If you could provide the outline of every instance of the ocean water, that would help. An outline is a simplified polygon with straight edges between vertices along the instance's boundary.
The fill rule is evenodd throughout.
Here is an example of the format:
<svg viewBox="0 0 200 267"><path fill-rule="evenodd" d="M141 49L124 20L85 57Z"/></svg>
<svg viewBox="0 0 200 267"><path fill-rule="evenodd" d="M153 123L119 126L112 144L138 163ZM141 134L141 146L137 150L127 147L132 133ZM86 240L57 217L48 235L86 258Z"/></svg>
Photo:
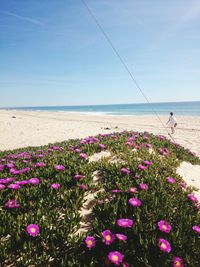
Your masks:
<svg viewBox="0 0 200 267"><path fill-rule="evenodd" d="M29 107L11 108L14 109L22 110L37 111L41 111L70 112L93 113L99 114L116 115L146 115L155 114L155 112L160 115L167 115L172 111L175 115L196 116L200 116L200 101L196 101L192 102L171 102L167 103L135 104L125 104L103 105L96 105L74 106L53 106L33 107Z"/></svg>

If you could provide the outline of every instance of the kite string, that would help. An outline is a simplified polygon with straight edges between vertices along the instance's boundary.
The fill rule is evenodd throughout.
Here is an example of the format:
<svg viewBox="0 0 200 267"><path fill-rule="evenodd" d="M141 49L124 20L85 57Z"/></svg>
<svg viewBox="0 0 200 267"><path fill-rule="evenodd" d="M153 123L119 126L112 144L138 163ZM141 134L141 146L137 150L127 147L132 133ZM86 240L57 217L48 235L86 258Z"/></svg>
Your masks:
<svg viewBox="0 0 200 267"><path fill-rule="evenodd" d="M148 104L151 104L149 100L145 94L144 93L140 86L129 69L127 65L115 47L113 43L107 33L106 33L101 25L94 14L89 7L87 3L83 0L82 1L88 12L93 19L96 24L113 50L124 67L125 69L128 73L131 78L131 79L137 88L145 99ZM173 142L175 142L174 138L169 133L166 127L159 116L157 112L151 107L152 110L156 116L158 120L159 120L163 127L166 131L168 135L169 135Z"/></svg>

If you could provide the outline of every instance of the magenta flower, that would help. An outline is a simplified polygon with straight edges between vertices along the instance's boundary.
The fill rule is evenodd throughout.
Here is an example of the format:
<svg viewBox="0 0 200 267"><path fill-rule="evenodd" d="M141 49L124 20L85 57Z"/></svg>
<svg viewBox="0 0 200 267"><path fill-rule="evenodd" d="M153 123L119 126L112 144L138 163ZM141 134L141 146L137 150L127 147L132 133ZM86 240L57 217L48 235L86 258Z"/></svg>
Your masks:
<svg viewBox="0 0 200 267"><path fill-rule="evenodd" d="M173 267L184 267L185 266L183 261L184 260L179 257L175 256L173 262Z"/></svg>
<svg viewBox="0 0 200 267"><path fill-rule="evenodd" d="M76 174L75 176L74 174L74 179L77 180L79 180L85 177L84 175L80 174Z"/></svg>
<svg viewBox="0 0 200 267"><path fill-rule="evenodd" d="M166 156L170 153L168 149L166 148L159 148L158 152L162 155L165 156Z"/></svg>
<svg viewBox="0 0 200 267"><path fill-rule="evenodd" d="M9 201L5 203L4 207L7 208L16 208L20 207L20 206L15 199L11 199L13 200L9 200Z"/></svg>
<svg viewBox="0 0 200 267"><path fill-rule="evenodd" d="M122 267L129 267L129 266L128 262L124 262L122 265Z"/></svg>
<svg viewBox="0 0 200 267"><path fill-rule="evenodd" d="M152 165L153 163L150 161L144 161L144 164L148 165Z"/></svg>
<svg viewBox="0 0 200 267"><path fill-rule="evenodd" d="M141 190L146 191L148 190L148 185L144 183L141 183L139 186Z"/></svg>
<svg viewBox="0 0 200 267"><path fill-rule="evenodd" d="M123 191L119 189L114 189L110 191L113 193L121 193Z"/></svg>
<svg viewBox="0 0 200 267"><path fill-rule="evenodd" d="M115 238L113 234L112 234L110 230L106 230L102 232L103 240L106 245L109 245L113 242Z"/></svg>
<svg viewBox="0 0 200 267"><path fill-rule="evenodd" d="M65 167L62 165L56 165L55 168L57 171L61 171L65 170Z"/></svg>
<svg viewBox="0 0 200 267"><path fill-rule="evenodd" d="M51 183L51 188L56 190L60 188L61 185L58 183L53 183L52 185Z"/></svg>
<svg viewBox="0 0 200 267"><path fill-rule="evenodd" d="M128 240L127 239L127 236L122 234L117 233L116 236L119 240L124 241Z"/></svg>
<svg viewBox="0 0 200 267"><path fill-rule="evenodd" d="M146 170L147 168L148 167L141 164L139 164L138 167L139 170Z"/></svg>
<svg viewBox="0 0 200 267"><path fill-rule="evenodd" d="M37 165L35 166L40 167L45 167L47 165L43 162L39 162L35 164Z"/></svg>
<svg viewBox="0 0 200 267"><path fill-rule="evenodd" d="M81 151L81 149L77 148L76 147L75 152L80 153Z"/></svg>
<svg viewBox="0 0 200 267"><path fill-rule="evenodd" d="M15 180L15 178L10 177L5 179L5 183L9 183Z"/></svg>
<svg viewBox="0 0 200 267"><path fill-rule="evenodd" d="M16 184L12 184L8 185L8 188L15 190L20 189L22 187L20 185Z"/></svg>
<svg viewBox="0 0 200 267"><path fill-rule="evenodd" d="M167 178L168 183L173 183L171 184L176 183L176 180L175 179L171 177L167 177L166 180Z"/></svg>
<svg viewBox="0 0 200 267"><path fill-rule="evenodd" d="M20 181L16 181L15 184L22 185L29 184L29 180L24 180Z"/></svg>
<svg viewBox="0 0 200 267"><path fill-rule="evenodd" d="M129 192L134 193L138 192L137 191L137 188L133 187L132 186L129 190Z"/></svg>
<svg viewBox="0 0 200 267"><path fill-rule="evenodd" d="M198 201L198 200L194 194L188 194L188 199L190 199L193 203L197 203Z"/></svg>
<svg viewBox="0 0 200 267"><path fill-rule="evenodd" d="M179 185L183 188L186 189L187 188L187 184L185 182L181 182Z"/></svg>
<svg viewBox="0 0 200 267"><path fill-rule="evenodd" d="M0 171L3 171L4 167L4 165L0 165Z"/></svg>
<svg viewBox="0 0 200 267"><path fill-rule="evenodd" d="M133 223L134 223L133 220L129 219L118 219L117 222L118 226L126 228L128 228L132 227Z"/></svg>
<svg viewBox="0 0 200 267"><path fill-rule="evenodd" d="M5 189L5 185L1 184L0 185L0 190L1 190Z"/></svg>
<svg viewBox="0 0 200 267"><path fill-rule="evenodd" d="M29 234L31 236L37 236L39 234L40 230L38 225L36 224L31 224L27 226L26 230Z"/></svg>
<svg viewBox="0 0 200 267"><path fill-rule="evenodd" d="M192 228L196 233L200 234L200 226L193 226Z"/></svg>
<svg viewBox="0 0 200 267"><path fill-rule="evenodd" d="M163 232L168 233L171 231L172 227L167 221L162 220L158 222L158 224L159 230Z"/></svg>
<svg viewBox="0 0 200 267"><path fill-rule="evenodd" d="M136 138L134 137L129 137L128 139L128 143L129 142L135 141Z"/></svg>
<svg viewBox="0 0 200 267"><path fill-rule="evenodd" d="M31 178L30 180L29 178L29 183L33 185L36 185L40 183L40 180L37 178Z"/></svg>
<svg viewBox="0 0 200 267"><path fill-rule="evenodd" d="M159 244L160 250L164 251L165 252L170 253L171 249L170 243L166 240L161 238L159 240Z"/></svg>
<svg viewBox="0 0 200 267"><path fill-rule="evenodd" d="M107 147L103 144L99 144L99 148L103 150L104 149Z"/></svg>
<svg viewBox="0 0 200 267"><path fill-rule="evenodd" d="M127 168L122 168L121 171L122 174L125 175L129 175L131 171Z"/></svg>
<svg viewBox="0 0 200 267"><path fill-rule="evenodd" d="M91 249L91 248L95 246L96 242L95 243L95 238L92 236L88 236L85 240L85 241L87 248Z"/></svg>
<svg viewBox="0 0 200 267"><path fill-rule="evenodd" d="M135 207L138 207L142 205L142 204L141 200L140 200L136 198L132 198L130 199L129 200L129 204L130 204Z"/></svg>
<svg viewBox="0 0 200 267"><path fill-rule="evenodd" d="M5 165L9 168L14 168L16 166L12 163L9 163Z"/></svg>
<svg viewBox="0 0 200 267"><path fill-rule="evenodd" d="M108 254L108 259L115 265L120 265L123 261L124 255L117 251L113 251Z"/></svg>
<svg viewBox="0 0 200 267"><path fill-rule="evenodd" d="M79 156L84 159L85 159L89 156L85 153L80 153Z"/></svg>
<svg viewBox="0 0 200 267"><path fill-rule="evenodd" d="M89 189L88 188L88 186L84 184L79 185L79 188L85 190Z"/></svg>

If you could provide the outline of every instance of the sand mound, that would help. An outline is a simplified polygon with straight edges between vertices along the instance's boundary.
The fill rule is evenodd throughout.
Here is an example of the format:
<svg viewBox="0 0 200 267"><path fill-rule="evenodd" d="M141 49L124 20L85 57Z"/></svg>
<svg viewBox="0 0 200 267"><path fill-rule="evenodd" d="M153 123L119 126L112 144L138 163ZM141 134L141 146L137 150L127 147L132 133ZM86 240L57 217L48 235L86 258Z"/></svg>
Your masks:
<svg viewBox="0 0 200 267"><path fill-rule="evenodd" d="M187 184L187 185L192 186L198 189L198 190L195 194L199 200L200 202L200 165L192 165L191 163L187 162L182 162L178 169L177 168L177 173L182 177Z"/></svg>

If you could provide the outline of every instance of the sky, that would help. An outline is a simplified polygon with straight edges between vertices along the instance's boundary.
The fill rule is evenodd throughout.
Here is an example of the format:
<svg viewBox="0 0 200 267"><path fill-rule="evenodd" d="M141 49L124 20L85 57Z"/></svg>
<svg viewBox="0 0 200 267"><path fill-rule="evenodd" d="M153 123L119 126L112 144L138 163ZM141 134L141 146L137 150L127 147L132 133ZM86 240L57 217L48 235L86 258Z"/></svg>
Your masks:
<svg viewBox="0 0 200 267"><path fill-rule="evenodd" d="M84 6L82 0L0 0L0 107L41 106L114 104L121 103L145 103L145 99L135 86L128 74ZM85 0L102 27L129 68L131 72L150 102L191 101L200 100L200 0L170 0L166 1L154 0Z"/></svg>

